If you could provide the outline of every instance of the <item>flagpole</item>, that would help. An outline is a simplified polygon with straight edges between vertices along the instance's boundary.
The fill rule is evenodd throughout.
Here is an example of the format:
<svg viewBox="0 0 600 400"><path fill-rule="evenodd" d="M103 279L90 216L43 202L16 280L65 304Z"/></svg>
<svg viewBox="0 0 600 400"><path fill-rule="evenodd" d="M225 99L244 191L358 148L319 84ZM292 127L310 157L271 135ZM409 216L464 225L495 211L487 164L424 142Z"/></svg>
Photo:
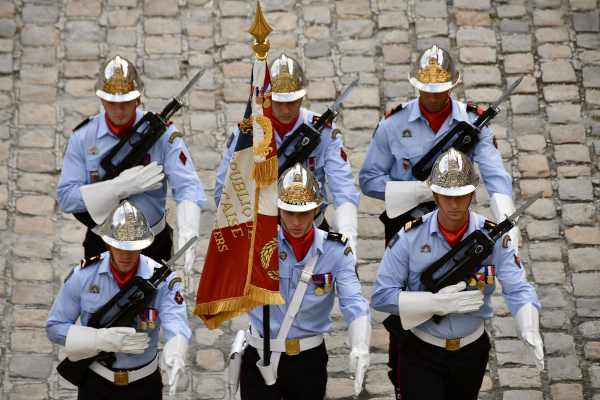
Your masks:
<svg viewBox="0 0 600 400"><path fill-rule="evenodd" d="M248 31L253 37L254 35L253 47L256 59L262 62L266 62L270 45L267 36L272 30L267 23L263 16L259 1L257 0L257 7L254 21ZM263 366L270 366L270 361L270 305L263 305ZM253 101L253 95L251 95L251 101Z"/></svg>

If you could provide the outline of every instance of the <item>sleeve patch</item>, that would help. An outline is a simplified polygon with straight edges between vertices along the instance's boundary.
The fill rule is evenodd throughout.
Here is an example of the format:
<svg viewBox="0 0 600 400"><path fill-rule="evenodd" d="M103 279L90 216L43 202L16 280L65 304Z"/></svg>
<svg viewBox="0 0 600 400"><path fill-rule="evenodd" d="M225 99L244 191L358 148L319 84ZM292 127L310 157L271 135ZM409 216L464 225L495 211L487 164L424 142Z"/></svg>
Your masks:
<svg viewBox="0 0 600 400"><path fill-rule="evenodd" d="M516 263L519 268L522 268L522 265L517 255L515 254L514 253L514 258Z"/></svg>
<svg viewBox="0 0 600 400"><path fill-rule="evenodd" d="M332 138L335 139L337 138L337 136L342 134L341 130L336 128L336 129L332 131Z"/></svg>
<svg viewBox="0 0 600 400"><path fill-rule="evenodd" d="M181 151L179 157L179 158L182 162L184 166L185 164L186 166L187 158L183 151Z"/></svg>
<svg viewBox="0 0 600 400"><path fill-rule="evenodd" d="M352 250L350 246L348 246L344 251L344 253L347 257L349 253L352 253Z"/></svg>
<svg viewBox="0 0 600 400"><path fill-rule="evenodd" d="M341 151L341 157L346 163L347 161L347 155L342 146Z"/></svg>
<svg viewBox="0 0 600 400"><path fill-rule="evenodd" d="M173 144L174 140L178 137L183 137L183 135L179 132L175 131L177 132L173 132L169 138L169 143Z"/></svg>
<svg viewBox="0 0 600 400"><path fill-rule="evenodd" d="M174 286L177 282L181 283L182 281L183 280L179 277L175 277L170 281L168 286L170 290L172 290Z"/></svg>
<svg viewBox="0 0 600 400"><path fill-rule="evenodd" d="M498 149L498 145L497 140L494 134L493 137L493 145L494 145L496 149Z"/></svg>
<svg viewBox="0 0 600 400"><path fill-rule="evenodd" d="M228 149L231 145L235 136L234 133L232 133L229 138L227 142L226 146Z"/></svg>
<svg viewBox="0 0 600 400"><path fill-rule="evenodd" d="M398 111L402 110L403 106L402 104L398 104L398 105L387 111L386 110L385 117L386 119Z"/></svg>
<svg viewBox="0 0 600 400"><path fill-rule="evenodd" d="M183 297L178 290L175 294L174 299L176 303L180 305L184 302L184 298Z"/></svg>
<svg viewBox="0 0 600 400"><path fill-rule="evenodd" d="M347 243L347 239L343 234L335 232L328 232L326 238L328 240L332 240L342 242L340 243L345 244Z"/></svg>

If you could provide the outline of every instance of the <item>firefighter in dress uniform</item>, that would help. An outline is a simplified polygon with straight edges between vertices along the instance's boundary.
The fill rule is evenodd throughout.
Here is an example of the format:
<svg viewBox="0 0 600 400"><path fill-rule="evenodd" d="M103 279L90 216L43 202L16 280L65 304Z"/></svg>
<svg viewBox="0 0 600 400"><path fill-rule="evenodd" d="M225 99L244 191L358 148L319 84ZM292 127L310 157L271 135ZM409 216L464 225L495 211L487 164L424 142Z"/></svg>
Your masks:
<svg viewBox="0 0 600 400"><path fill-rule="evenodd" d="M240 387L242 399L287 400L309 400L323 399L326 392L328 355L322 335L329 330L332 322L330 315L337 295L341 312L349 328L350 368L355 374L354 388L357 395L361 392L364 376L369 364L369 348L371 332L369 303L361 296L361 285L355 270L355 264L345 238L340 233L326 232L317 228L314 218L324 200L317 181L309 170L298 163L282 174L278 182L278 204L281 224L278 235L279 245L279 291L286 304L270 307L270 326L271 348L270 365L265 367L263 363L263 306L257 307L249 313L251 324L249 329L248 344L242 359Z"/></svg>
<svg viewBox="0 0 600 400"><path fill-rule="evenodd" d="M319 144L302 164L312 172L320 183L325 199L318 212L315 221L318 228L328 231L330 227L324 217L325 211L328 205L327 190L332 192L335 209L331 229L347 236L356 261L357 225L357 209L359 202L359 195L347 156L343 148L341 131L333 123L323 130ZM272 105L273 125L278 149L302 124L313 125L321 115L301 107L303 98L309 91L310 83L297 61L283 54L274 60L270 67L272 90ZM215 204L219 203L228 168L240 133L240 125L229 138L217 174L215 192ZM280 167L284 164L288 156L293 152L295 144L303 137L299 134L278 159Z"/></svg>
<svg viewBox="0 0 600 400"><path fill-rule="evenodd" d="M57 192L58 202L62 212L73 213L88 226L84 244L85 258L104 252L104 244L97 232L108 215L124 198L143 210L156 240L142 253L156 260L168 260L173 252L172 229L166 222L166 209L167 183L171 186L173 198L177 204L175 215L180 247L193 237L199 235L200 215L206 201L203 188L181 134L172 123L145 156L141 165L127 169L113 179L102 181L106 173L100 164L103 159L144 115L145 111L138 108L145 86L132 63L126 59L116 56L108 61L101 70L95 88L105 111L82 122L74 131L67 145ZM128 144L140 139L136 132L111 161L116 166L133 148ZM186 251L184 263L186 272L190 273L196 252L196 243ZM142 125L137 132L144 130Z"/></svg>
<svg viewBox="0 0 600 400"><path fill-rule="evenodd" d="M67 357L73 362L96 356L100 352L114 353L115 361L109 366L101 359L94 361L84 373L82 382L79 386L78 400L91 400L124 398L133 399L162 399L162 382L158 364L167 372L171 395L175 393L178 380L185 374L185 362L191 331L188 325L187 312L180 284L181 279L172 273L159 285L152 301L142 310L129 327L95 328L86 326L91 317L135 277L148 279L161 265L140 253L154 241L154 236L145 217L140 209L125 200L110 213L100 233L108 251L82 261L67 278L56 299L48 317L46 331L49 341L65 346ZM157 353L159 334L161 326L166 343L160 357ZM114 308L100 319L100 324L107 324L118 312ZM81 326L75 323L81 317Z"/></svg>
<svg viewBox="0 0 600 400"><path fill-rule="evenodd" d="M492 254L483 261L469 281L446 287L435 294L425 291L420 275L475 230L486 230L494 225L482 216L470 211L470 205L480 181L469 159L463 154L452 148L437 158L427 183L439 208L408 224L394 236L387 247L376 277L371 301L375 310L399 315L404 329L409 329L408 337L400 342L399 373L399 398L406 400L418 399L477 400L489 357L490 341L483 323L494 316L491 299L496 287L496 279L500 282L507 307L515 318L517 335L524 343L539 371L543 369L543 344L539 332L539 311L541 307L534 289L526 280L526 273L507 235L496 242ZM436 272L439 278L453 266L451 259ZM433 320L433 316L444 316L438 321Z"/></svg>
<svg viewBox="0 0 600 400"><path fill-rule="evenodd" d="M407 103L401 104L388 111L376 129L359 176L360 187L364 195L385 201L386 211L380 217L384 223L386 244L404 224L434 210L436 206L430 190L425 183L418 180L412 175L412 168L462 120L472 124L482 112L480 108L454 100L450 96L453 89L460 81L460 73L448 52L434 45L418 55L417 61L408 74L408 80L419 92L419 97ZM465 154L478 165L486 188L490 196L490 210L498 223L515 211L512 195L512 184L510 175L505 171L491 127L483 127L478 135L479 141ZM389 377L394 386L398 387L398 376L396 366L398 357L396 336L390 335ZM509 234L513 242L514 250L518 251L519 228L515 227Z"/></svg>

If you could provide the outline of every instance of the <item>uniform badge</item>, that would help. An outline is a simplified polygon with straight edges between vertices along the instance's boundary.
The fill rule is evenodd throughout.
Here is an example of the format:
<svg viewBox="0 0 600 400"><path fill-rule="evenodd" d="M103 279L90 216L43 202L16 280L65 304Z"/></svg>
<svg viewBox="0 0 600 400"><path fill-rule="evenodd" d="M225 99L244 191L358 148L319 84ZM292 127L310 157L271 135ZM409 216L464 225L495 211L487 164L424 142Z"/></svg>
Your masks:
<svg viewBox="0 0 600 400"><path fill-rule="evenodd" d="M347 155L342 146L341 151L341 156L344 161L347 162Z"/></svg>
<svg viewBox="0 0 600 400"><path fill-rule="evenodd" d="M182 281L183 280L179 277L175 277L170 281L168 286L170 290L172 290L174 286L177 282L181 283Z"/></svg>
<svg viewBox="0 0 600 400"><path fill-rule="evenodd" d="M178 290L175 294L174 298L177 304L181 305L183 303L184 299L182 295L181 295L179 291Z"/></svg>
<svg viewBox="0 0 600 400"><path fill-rule="evenodd" d="M412 137L412 133L409 129L405 129L402 133L402 137L405 138L410 138Z"/></svg>
<svg viewBox="0 0 600 400"><path fill-rule="evenodd" d="M511 239L512 238L508 235L506 235L503 239L502 244L504 248L508 248L508 243Z"/></svg>
<svg viewBox="0 0 600 400"><path fill-rule="evenodd" d="M228 148L230 147L235 136L233 133L232 133L228 139L226 145L227 149Z"/></svg>
<svg viewBox="0 0 600 400"><path fill-rule="evenodd" d="M497 140L494 134L493 137L493 145L494 145L496 149L498 149L498 145Z"/></svg>
<svg viewBox="0 0 600 400"><path fill-rule="evenodd" d="M177 132L173 132L169 138L169 143L173 144L174 140L178 137L183 137L183 135L179 132L175 131Z"/></svg>
<svg viewBox="0 0 600 400"><path fill-rule="evenodd" d="M352 248L349 246L344 250L344 253L347 257L347 255L352 252Z"/></svg>
<svg viewBox="0 0 600 400"><path fill-rule="evenodd" d="M431 249L430 245L426 244L424 244L423 246L422 244L421 251L423 253L431 253Z"/></svg>
<svg viewBox="0 0 600 400"><path fill-rule="evenodd" d="M282 261L286 260L287 258L287 253L285 252L280 252L279 257Z"/></svg>
<svg viewBox="0 0 600 400"><path fill-rule="evenodd" d="M518 257L515 253L514 255L514 258L516 263L519 268L523 267L522 266Z"/></svg>
<svg viewBox="0 0 600 400"><path fill-rule="evenodd" d="M141 321L140 323L140 327L142 330L146 330L147 328L154 329L155 327L156 314L156 310L154 309L145 309L141 311L140 311L138 315L139 315Z"/></svg>
<svg viewBox="0 0 600 400"><path fill-rule="evenodd" d="M410 167L410 161L407 159L403 159L403 166L404 170L408 170Z"/></svg>
<svg viewBox="0 0 600 400"><path fill-rule="evenodd" d="M336 129L332 131L332 138L335 139L336 139L338 134L341 134L341 130L340 129Z"/></svg>
<svg viewBox="0 0 600 400"><path fill-rule="evenodd" d="M98 182L100 178L99 175L99 171L91 171L90 176L91 174L91 180L94 182Z"/></svg>
<svg viewBox="0 0 600 400"><path fill-rule="evenodd" d="M311 157L307 158L307 164L308 168L311 172L315 172L317 166L316 157Z"/></svg>
<svg viewBox="0 0 600 400"><path fill-rule="evenodd" d="M187 158L183 151L181 151L179 157L179 158L182 162L184 166L185 164L186 166Z"/></svg>
<svg viewBox="0 0 600 400"><path fill-rule="evenodd" d="M91 155L98 155L98 150L96 146L91 146L89 149L89 150L88 154Z"/></svg>
<svg viewBox="0 0 600 400"><path fill-rule="evenodd" d="M96 284L92 284L90 287L90 293L100 294L98 293L100 293L100 289L99 288Z"/></svg>

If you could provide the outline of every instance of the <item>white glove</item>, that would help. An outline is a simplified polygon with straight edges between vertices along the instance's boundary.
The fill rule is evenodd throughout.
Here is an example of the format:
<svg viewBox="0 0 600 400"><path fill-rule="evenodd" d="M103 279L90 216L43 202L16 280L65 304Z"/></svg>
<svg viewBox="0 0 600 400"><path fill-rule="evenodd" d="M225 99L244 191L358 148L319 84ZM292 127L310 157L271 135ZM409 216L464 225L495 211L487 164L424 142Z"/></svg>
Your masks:
<svg viewBox="0 0 600 400"><path fill-rule="evenodd" d="M114 208L119 205L119 201L133 195L161 188L163 184L164 174L162 173L163 167L155 162L153 162L145 166L138 166L130 168L124 171L118 176L113 179L92 184L84 185L80 188L82 198L90 215L98 225L102 224Z"/></svg>
<svg viewBox="0 0 600 400"><path fill-rule="evenodd" d="M363 316L356 319L350 324L349 329L348 343L351 347L350 360L350 371L355 373L354 387L355 391L355 396L359 395L362 389L363 380L370 363L370 357L369 350L371 335L371 325L367 316Z"/></svg>
<svg viewBox="0 0 600 400"><path fill-rule="evenodd" d="M178 230L178 248L180 248L188 242L191 238L199 236L201 209L195 204L188 200L184 200L177 205L175 219ZM185 253L184 264L184 269L186 274L191 274L194 261L196 254L197 242L196 240L188 249Z"/></svg>
<svg viewBox="0 0 600 400"><path fill-rule="evenodd" d="M142 354L149 345L149 337L147 333L137 333L134 328L126 327L103 328L99 329L77 325L71 325L67 334L65 346L68 358L73 362L92 357L103 351L106 352L116 352L134 354Z"/></svg>
<svg viewBox="0 0 600 400"><path fill-rule="evenodd" d="M407 212L414 208L420 204L426 202L433 201L433 194L425 182L417 181L388 181L385 188L385 201L386 213L390 219L394 218Z"/></svg>
<svg viewBox="0 0 600 400"><path fill-rule="evenodd" d="M544 368L544 358L543 343L539 331L539 313L533 304L529 303L521 307L515 318L516 328L517 335L524 343L529 353L534 361L538 371L542 371Z"/></svg>
<svg viewBox="0 0 600 400"><path fill-rule="evenodd" d="M399 296L398 300L399 308L399 314L404 329L411 329L430 319L434 315L438 315L442 316L451 313L456 313L461 314L476 311L483 305L483 292L479 290L461 291L466 288L466 283L462 281L458 283L444 288L435 294L428 292L418 292L402 291Z"/></svg>
<svg viewBox="0 0 600 400"><path fill-rule="evenodd" d="M350 245L355 264L357 260L356 250L357 244L357 228L358 224L357 215L357 208L354 204L347 202L338 207L334 212L332 224L333 230L342 234L348 239L348 244Z"/></svg>
<svg viewBox="0 0 600 400"><path fill-rule="evenodd" d="M490 210L496 221L498 223L502 222L508 216L512 215L516 210L512 198L506 195L500 193L496 193L492 195L490 202ZM514 226L508 233L511 239L515 253L518 257L519 235L519 230L518 226Z"/></svg>
<svg viewBox="0 0 600 400"><path fill-rule="evenodd" d="M161 369L166 370L168 377L169 391L170 397L175 394L179 378L185 374L185 361L188 349L188 341L181 335L177 335L166 343L163 349L161 357Z"/></svg>

